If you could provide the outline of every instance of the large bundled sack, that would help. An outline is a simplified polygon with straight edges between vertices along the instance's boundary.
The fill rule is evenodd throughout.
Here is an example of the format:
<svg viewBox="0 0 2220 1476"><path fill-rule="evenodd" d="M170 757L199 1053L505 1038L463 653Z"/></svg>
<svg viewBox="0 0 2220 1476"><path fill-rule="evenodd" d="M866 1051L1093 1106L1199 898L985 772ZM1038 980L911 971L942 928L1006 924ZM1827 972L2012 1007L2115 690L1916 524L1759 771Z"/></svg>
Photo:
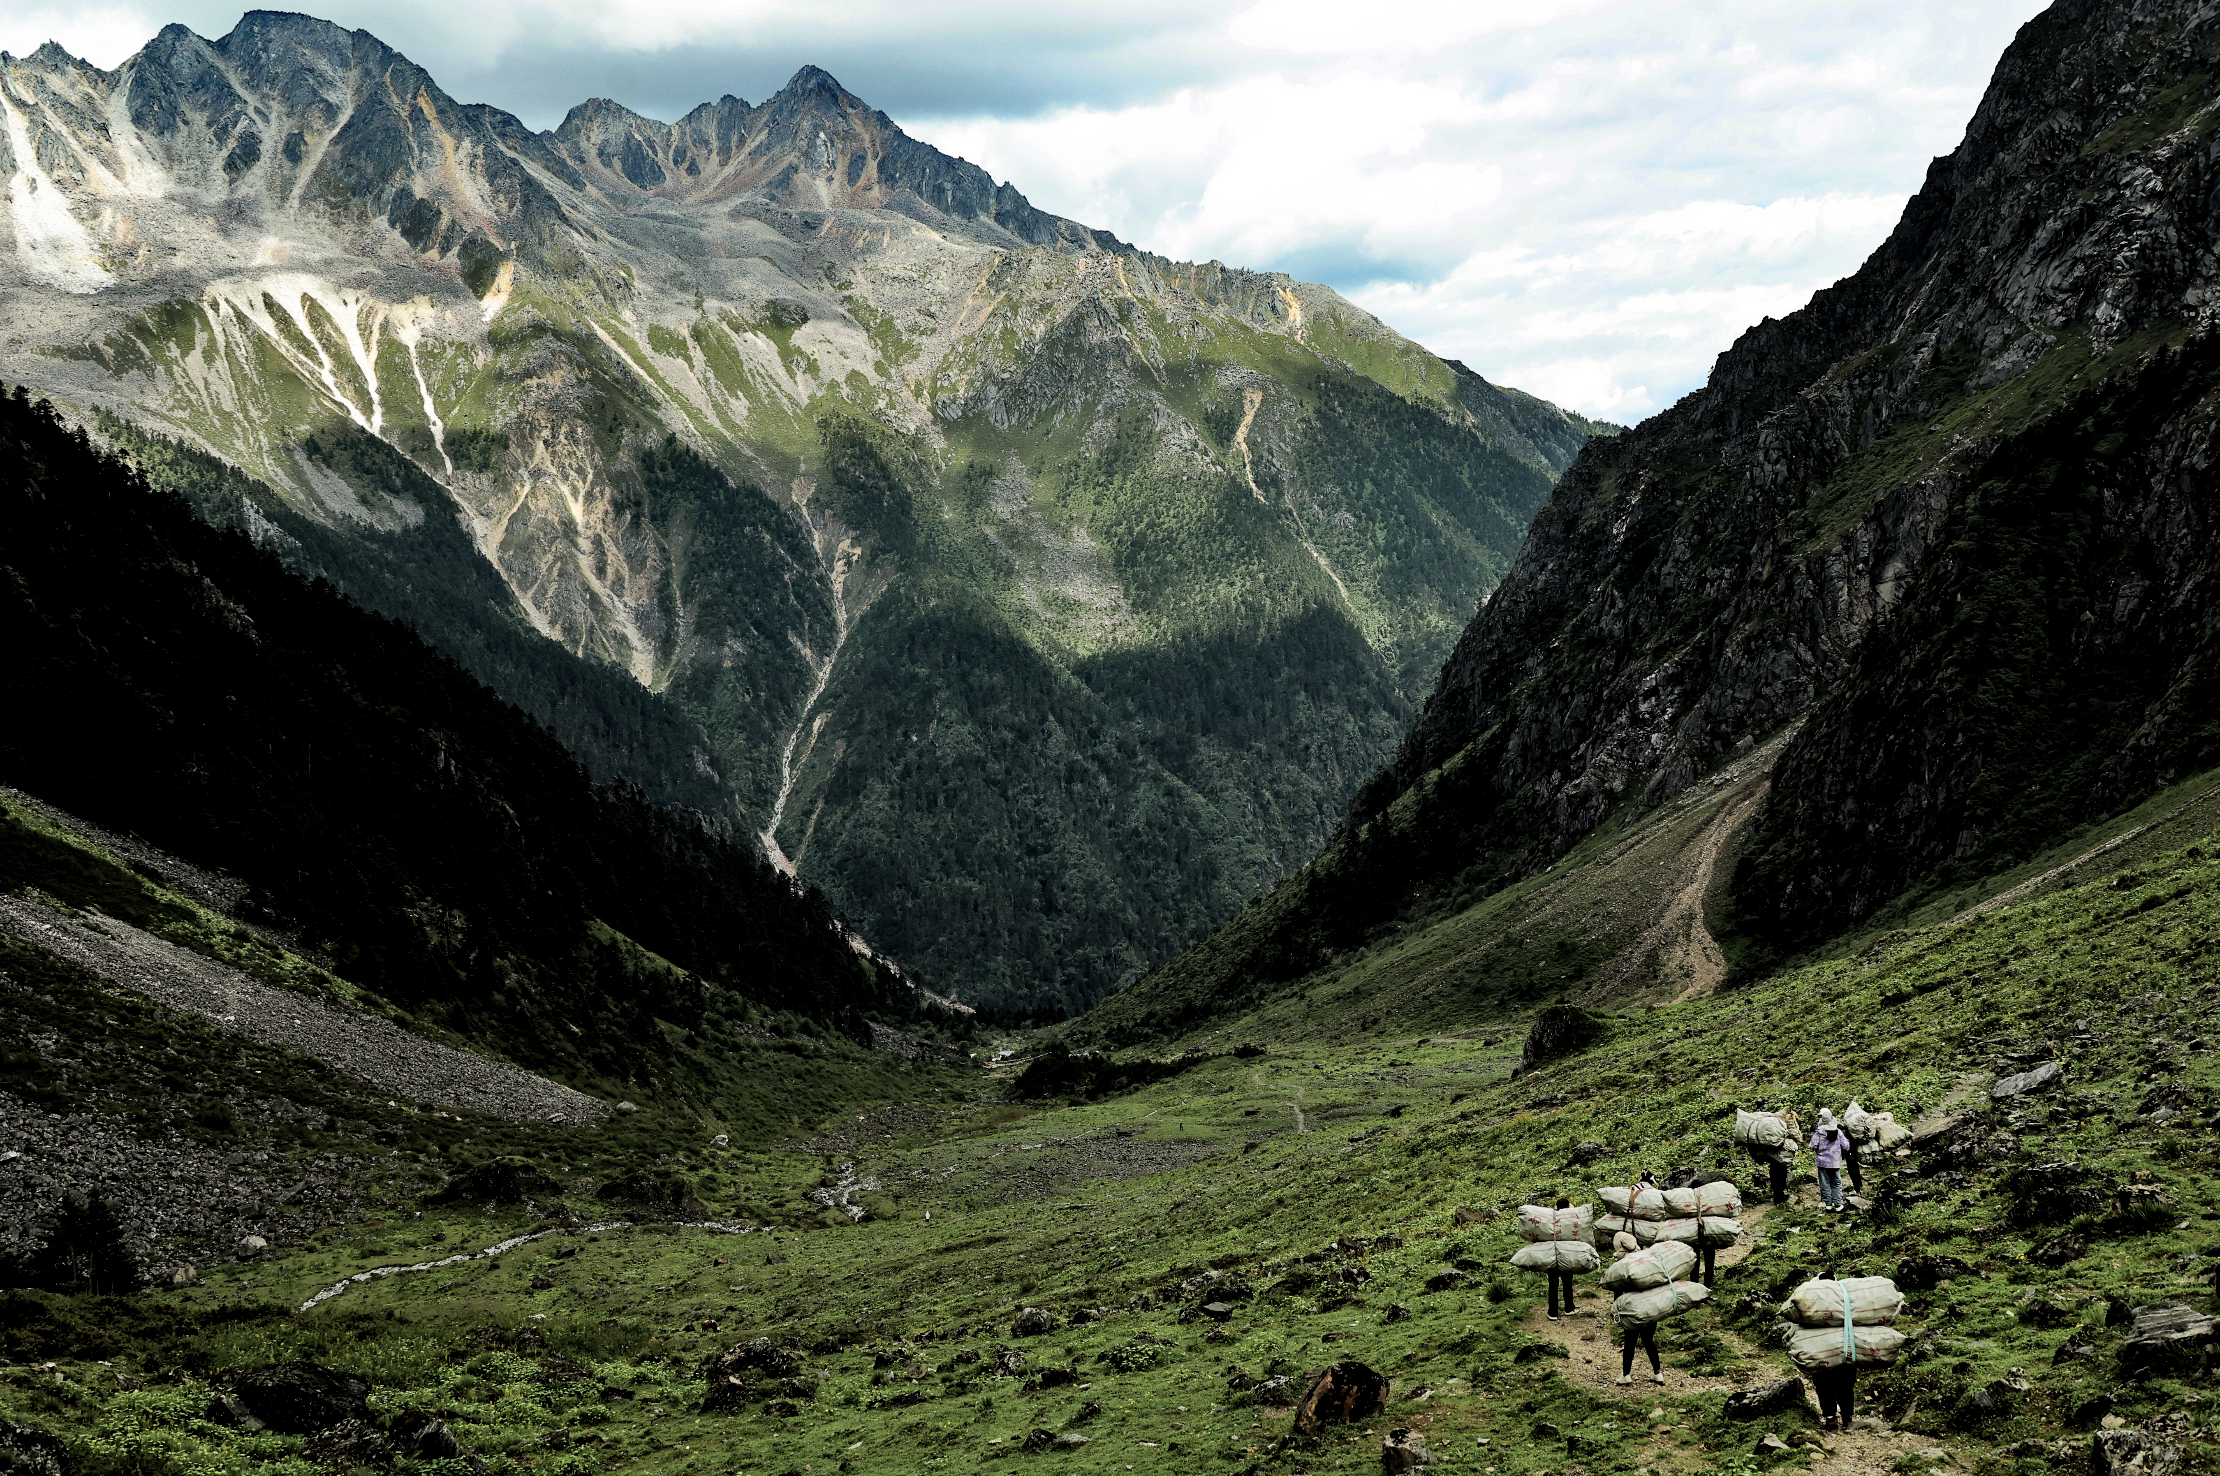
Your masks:
<svg viewBox="0 0 2220 1476"><path fill-rule="evenodd" d="M1511 1258L1510 1264L1519 1269L1547 1272L1587 1273L1596 1270L1600 1263L1599 1253L1593 1245L1585 1241L1539 1241L1521 1247Z"/></svg>
<svg viewBox="0 0 2220 1476"><path fill-rule="evenodd" d="M1517 1226L1522 1236L1531 1242L1587 1240L1591 1226L1591 1206L1585 1204L1558 1210L1536 1205L1522 1205L1517 1212Z"/></svg>
<svg viewBox="0 0 2220 1476"><path fill-rule="evenodd" d="M1838 1280L1816 1279L1800 1285L1780 1307L1781 1315L1806 1327L1841 1327L1846 1320L1859 1327L1885 1326L1896 1321L1904 1305L1904 1295L1888 1277L1863 1277Z"/></svg>
<svg viewBox="0 0 2220 1476"><path fill-rule="evenodd" d="M1903 1334L1888 1326L1857 1326L1845 1328L1838 1322L1835 1326L1798 1328L1789 1339L1790 1358L1801 1368L1830 1368L1853 1364L1885 1365L1894 1362L1906 1340Z"/></svg>
<svg viewBox="0 0 2220 1476"><path fill-rule="evenodd" d="M1651 1289L1620 1294L1615 1300L1612 1315L1616 1326L1627 1327L1649 1325L1685 1311L1709 1298L1711 1291L1698 1282L1674 1281Z"/></svg>
<svg viewBox="0 0 2220 1476"><path fill-rule="evenodd" d="M1607 1212L1614 1215L1633 1219L1659 1221L1671 1218L1672 1213L1668 1206L1666 1192L1656 1188L1638 1186L1606 1187L1598 1191Z"/></svg>
<svg viewBox="0 0 2220 1476"><path fill-rule="evenodd" d="M1654 1223L1654 1239L1657 1244L1675 1242L1693 1245L1699 1242L1701 1235L1701 1221L1695 1218L1662 1220Z"/></svg>
<svg viewBox="0 0 2220 1476"><path fill-rule="evenodd" d="M1779 1115L1737 1109L1733 1140L1736 1144L1755 1149L1775 1149L1785 1146L1793 1146L1794 1136L1785 1120Z"/></svg>
<svg viewBox="0 0 2220 1476"><path fill-rule="evenodd" d="M1685 1276L1696 1264L1696 1253L1683 1242L1661 1242L1651 1248L1631 1253L1604 1268L1601 1284L1616 1291L1640 1291L1666 1285Z"/></svg>
<svg viewBox="0 0 2220 1476"><path fill-rule="evenodd" d="M1671 1218L1710 1217L1714 1216L1733 1217L1740 1215L1742 1204L1738 1185L1724 1180L1704 1185L1666 1190L1663 1195Z"/></svg>
<svg viewBox="0 0 2220 1476"><path fill-rule="evenodd" d="M1739 1219L1720 1216L1705 1216L1698 1220L1699 1231L1696 1243L1702 1246L1717 1248L1733 1245L1739 1241L1742 1235L1742 1226Z"/></svg>
<svg viewBox="0 0 2220 1476"><path fill-rule="evenodd" d="M1665 1222L1631 1219L1613 1215L1604 1215L1596 1221L1593 1241L1601 1248L1609 1248L1616 1234L1623 1231L1632 1234L1640 1246L1646 1247L1656 1242L1660 1225Z"/></svg>
<svg viewBox="0 0 2220 1476"><path fill-rule="evenodd" d="M1871 1142L1873 1138L1872 1116L1853 1098L1838 1119L1840 1125L1853 1141L1861 1145Z"/></svg>

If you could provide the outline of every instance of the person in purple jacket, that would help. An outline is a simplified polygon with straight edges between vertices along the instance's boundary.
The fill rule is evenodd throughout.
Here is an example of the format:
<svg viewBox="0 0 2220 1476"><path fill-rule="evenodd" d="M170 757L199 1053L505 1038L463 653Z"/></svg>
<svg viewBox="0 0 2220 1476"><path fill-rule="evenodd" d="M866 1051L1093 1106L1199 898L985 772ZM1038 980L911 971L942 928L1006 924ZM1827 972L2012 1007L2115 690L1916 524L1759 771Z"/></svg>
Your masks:
<svg viewBox="0 0 2220 1476"><path fill-rule="evenodd" d="M1838 1124L1831 1110L1822 1108L1818 1114L1816 1128L1808 1143L1815 1150L1817 1174L1824 1210L1838 1213L1844 1206L1841 1182L1841 1173L1845 1154L1850 1146L1848 1135Z"/></svg>

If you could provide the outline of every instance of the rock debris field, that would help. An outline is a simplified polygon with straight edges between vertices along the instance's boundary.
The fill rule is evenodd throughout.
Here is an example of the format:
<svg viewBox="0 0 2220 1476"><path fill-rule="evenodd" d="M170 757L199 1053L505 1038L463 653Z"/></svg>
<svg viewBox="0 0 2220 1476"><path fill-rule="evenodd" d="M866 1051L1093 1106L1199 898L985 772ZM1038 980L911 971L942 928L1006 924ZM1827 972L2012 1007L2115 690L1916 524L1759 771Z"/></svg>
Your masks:
<svg viewBox="0 0 2220 1476"><path fill-rule="evenodd" d="M117 985L262 1044L297 1052L369 1083L389 1094L506 1118L584 1124L610 1113L612 1105L532 1074L419 1037L374 1014L338 1008L259 980L111 918L72 919L23 898L0 895L0 929L92 970Z"/></svg>

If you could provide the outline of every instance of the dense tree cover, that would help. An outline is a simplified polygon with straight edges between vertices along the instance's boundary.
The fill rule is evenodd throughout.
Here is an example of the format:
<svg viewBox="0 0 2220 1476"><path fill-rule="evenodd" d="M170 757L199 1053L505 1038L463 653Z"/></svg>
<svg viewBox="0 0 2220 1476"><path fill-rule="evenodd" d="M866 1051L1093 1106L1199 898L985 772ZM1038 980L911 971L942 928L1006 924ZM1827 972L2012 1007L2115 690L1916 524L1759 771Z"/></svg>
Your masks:
<svg viewBox="0 0 2220 1476"><path fill-rule="evenodd" d="M863 1031L861 1011L908 1013L910 992L846 948L821 897L778 876L747 842L691 811L656 806L631 782L599 786L548 731L393 621L357 607L324 582L307 583L238 531L213 528L18 392L0 404L0 491L11 533L0 563L0 626L12 658L0 689L15 720L0 731L0 778L252 884L251 906L297 930L346 977L406 1010L535 1065L625 1079L654 1064L667 1022L682 1035L720 1013L750 1005Z"/></svg>

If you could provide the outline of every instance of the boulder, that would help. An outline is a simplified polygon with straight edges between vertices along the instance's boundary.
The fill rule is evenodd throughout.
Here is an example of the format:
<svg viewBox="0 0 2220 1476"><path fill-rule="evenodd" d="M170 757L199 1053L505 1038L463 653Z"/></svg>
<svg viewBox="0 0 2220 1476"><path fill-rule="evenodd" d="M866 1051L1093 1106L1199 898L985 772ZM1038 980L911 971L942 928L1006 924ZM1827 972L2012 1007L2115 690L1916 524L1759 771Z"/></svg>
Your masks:
<svg viewBox="0 0 2220 1476"><path fill-rule="evenodd" d="M2131 1328L2118 1353L2122 1364L2132 1369L2176 1367L2199 1360L2214 1340L2215 1318L2181 1302L2171 1302L2135 1309Z"/></svg>
<svg viewBox="0 0 2220 1476"><path fill-rule="evenodd" d="M1805 1392L1802 1380L1792 1378L1735 1393L1728 1397L1724 1410L1727 1417L1744 1420L1766 1418L1802 1407L1805 1401Z"/></svg>
<svg viewBox="0 0 2220 1476"><path fill-rule="evenodd" d="M2064 1062L2053 1060L1998 1081L1990 1089L1991 1099L2000 1101L2044 1090L2061 1081L2065 1074Z"/></svg>
<svg viewBox="0 0 2220 1476"><path fill-rule="evenodd" d="M300 1455L313 1462L347 1472L361 1466L382 1464L394 1454L394 1441L366 1419L350 1418L325 1428L311 1437L302 1448Z"/></svg>
<svg viewBox="0 0 2220 1476"><path fill-rule="evenodd" d="M396 1445L406 1453L421 1459L454 1459L462 1454L460 1444L444 1420L427 1413L411 1412L398 1417L390 1429Z"/></svg>
<svg viewBox="0 0 2220 1476"><path fill-rule="evenodd" d="M536 1199L551 1198L560 1193L560 1186L529 1160L515 1156L501 1156L473 1166L454 1176L428 1201L437 1204L519 1204Z"/></svg>
<svg viewBox="0 0 2220 1476"><path fill-rule="evenodd" d="M1066 1432L1057 1436L1055 1443L1057 1447L1067 1449L1074 1449L1085 1446L1091 1442L1091 1437L1077 1432Z"/></svg>
<svg viewBox="0 0 2220 1476"><path fill-rule="evenodd" d="M1521 1070L1529 1070L1539 1063L1574 1053L1595 1043L1608 1033L1609 1026L1606 1018L1570 1005L1556 1005L1543 1010L1528 1034L1522 1054Z"/></svg>
<svg viewBox="0 0 2220 1476"><path fill-rule="evenodd" d="M1026 1452L1036 1454L1051 1448L1055 1442L1055 1433L1046 1429L1037 1427L1028 1432L1021 1440L1021 1446Z"/></svg>
<svg viewBox="0 0 2220 1476"><path fill-rule="evenodd" d="M1932 1291L1944 1282L1970 1274L1972 1267L1960 1259L1948 1256L1922 1255L1907 1258L1897 1266L1893 1279L1902 1290L1915 1292Z"/></svg>
<svg viewBox="0 0 2220 1476"><path fill-rule="evenodd" d="M2091 1476L2170 1476L2182 1466L2185 1452L2182 1445L2142 1430L2116 1429L2098 1431L2091 1444Z"/></svg>
<svg viewBox="0 0 2220 1476"><path fill-rule="evenodd" d="M1444 1268L1424 1283L1424 1290L1431 1293L1452 1290L1465 1285L1468 1279L1465 1273L1454 1268Z"/></svg>
<svg viewBox="0 0 2220 1476"><path fill-rule="evenodd" d="M1490 1217L1488 1212L1469 1206L1460 1205L1453 1212L1453 1223L1460 1226L1475 1224L1484 1221Z"/></svg>
<svg viewBox="0 0 2220 1476"><path fill-rule="evenodd" d="M2027 1260L2052 1269L2058 1269L2086 1255L2091 1247L2088 1239L2080 1234L2066 1232L2041 1241L2028 1251Z"/></svg>
<svg viewBox="0 0 2220 1476"><path fill-rule="evenodd" d="M1015 1349L996 1347L990 1363L989 1372L996 1377L1019 1377L1025 1370L1025 1359L1023 1353Z"/></svg>
<svg viewBox="0 0 2220 1476"><path fill-rule="evenodd" d="M67 1468L67 1447L61 1438L42 1430L0 1418L0 1467L16 1476L63 1476Z"/></svg>
<svg viewBox="0 0 2220 1476"><path fill-rule="evenodd" d="M1202 1315L1216 1322L1225 1322L1233 1315L1234 1309L1230 1304L1220 1301L1215 1301L1203 1305L1200 1309Z"/></svg>
<svg viewBox="0 0 2220 1476"><path fill-rule="evenodd" d="M705 1387L701 1408L705 1413L740 1409L753 1397L775 1385L782 1388L801 1372L801 1359L795 1351L764 1336L735 1344L711 1360L705 1370Z"/></svg>
<svg viewBox="0 0 2220 1476"><path fill-rule="evenodd" d="M696 1195L690 1181L680 1174L641 1169L603 1185L595 1192L598 1199L639 1213L674 1220L700 1220L707 1217L707 1208Z"/></svg>
<svg viewBox="0 0 2220 1476"><path fill-rule="evenodd" d="M2071 1160L2036 1163L2017 1168L2005 1177L2004 1187L2010 1198L2007 1221L2016 1227L2061 1223L2104 1206L2104 1194L2095 1174Z"/></svg>
<svg viewBox="0 0 2220 1476"><path fill-rule="evenodd" d="M1607 1156L1610 1150L1603 1143L1591 1140L1586 1140L1577 1144L1571 1151L1567 1159L1568 1166L1585 1167Z"/></svg>
<svg viewBox="0 0 2220 1476"><path fill-rule="evenodd" d="M233 1378L233 1391L250 1413L272 1431L305 1436L351 1420L366 1421L370 1414L368 1400L370 1381L311 1362L299 1361L246 1372Z"/></svg>
<svg viewBox="0 0 2220 1476"><path fill-rule="evenodd" d="M1383 1470L1393 1476L1417 1470L1432 1463L1434 1459L1422 1435L1414 1429L1398 1428L1390 1431L1383 1443L1381 1454Z"/></svg>
<svg viewBox="0 0 2220 1476"><path fill-rule="evenodd" d="M1019 1337L1035 1337L1044 1335L1053 1330L1054 1322L1047 1310L1034 1307L1023 1308L1011 1326L1011 1335Z"/></svg>
<svg viewBox="0 0 2220 1476"><path fill-rule="evenodd" d="M1297 1405L1293 1427L1296 1433L1313 1436L1327 1426L1368 1418L1384 1410L1389 1390L1388 1379L1354 1359L1341 1361L1321 1371Z"/></svg>
<svg viewBox="0 0 2220 1476"><path fill-rule="evenodd" d="M249 1235L238 1241L237 1252L242 1258L251 1258L259 1255L268 1248L269 1243L264 1237L257 1235Z"/></svg>
<svg viewBox="0 0 2220 1476"><path fill-rule="evenodd" d="M1768 1433L1760 1438L1752 1450L1754 1454L1761 1457L1784 1455L1794 1448L1776 1434Z"/></svg>
<svg viewBox="0 0 2220 1476"><path fill-rule="evenodd" d="M1514 1363L1524 1364L1547 1358L1570 1358L1569 1350L1553 1341L1527 1342L1514 1352Z"/></svg>
<svg viewBox="0 0 2220 1476"><path fill-rule="evenodd" d="M211 1397L203 1416L210 1423L252 1432L266 1428L236 1395L218 1390Z"/></svg>

